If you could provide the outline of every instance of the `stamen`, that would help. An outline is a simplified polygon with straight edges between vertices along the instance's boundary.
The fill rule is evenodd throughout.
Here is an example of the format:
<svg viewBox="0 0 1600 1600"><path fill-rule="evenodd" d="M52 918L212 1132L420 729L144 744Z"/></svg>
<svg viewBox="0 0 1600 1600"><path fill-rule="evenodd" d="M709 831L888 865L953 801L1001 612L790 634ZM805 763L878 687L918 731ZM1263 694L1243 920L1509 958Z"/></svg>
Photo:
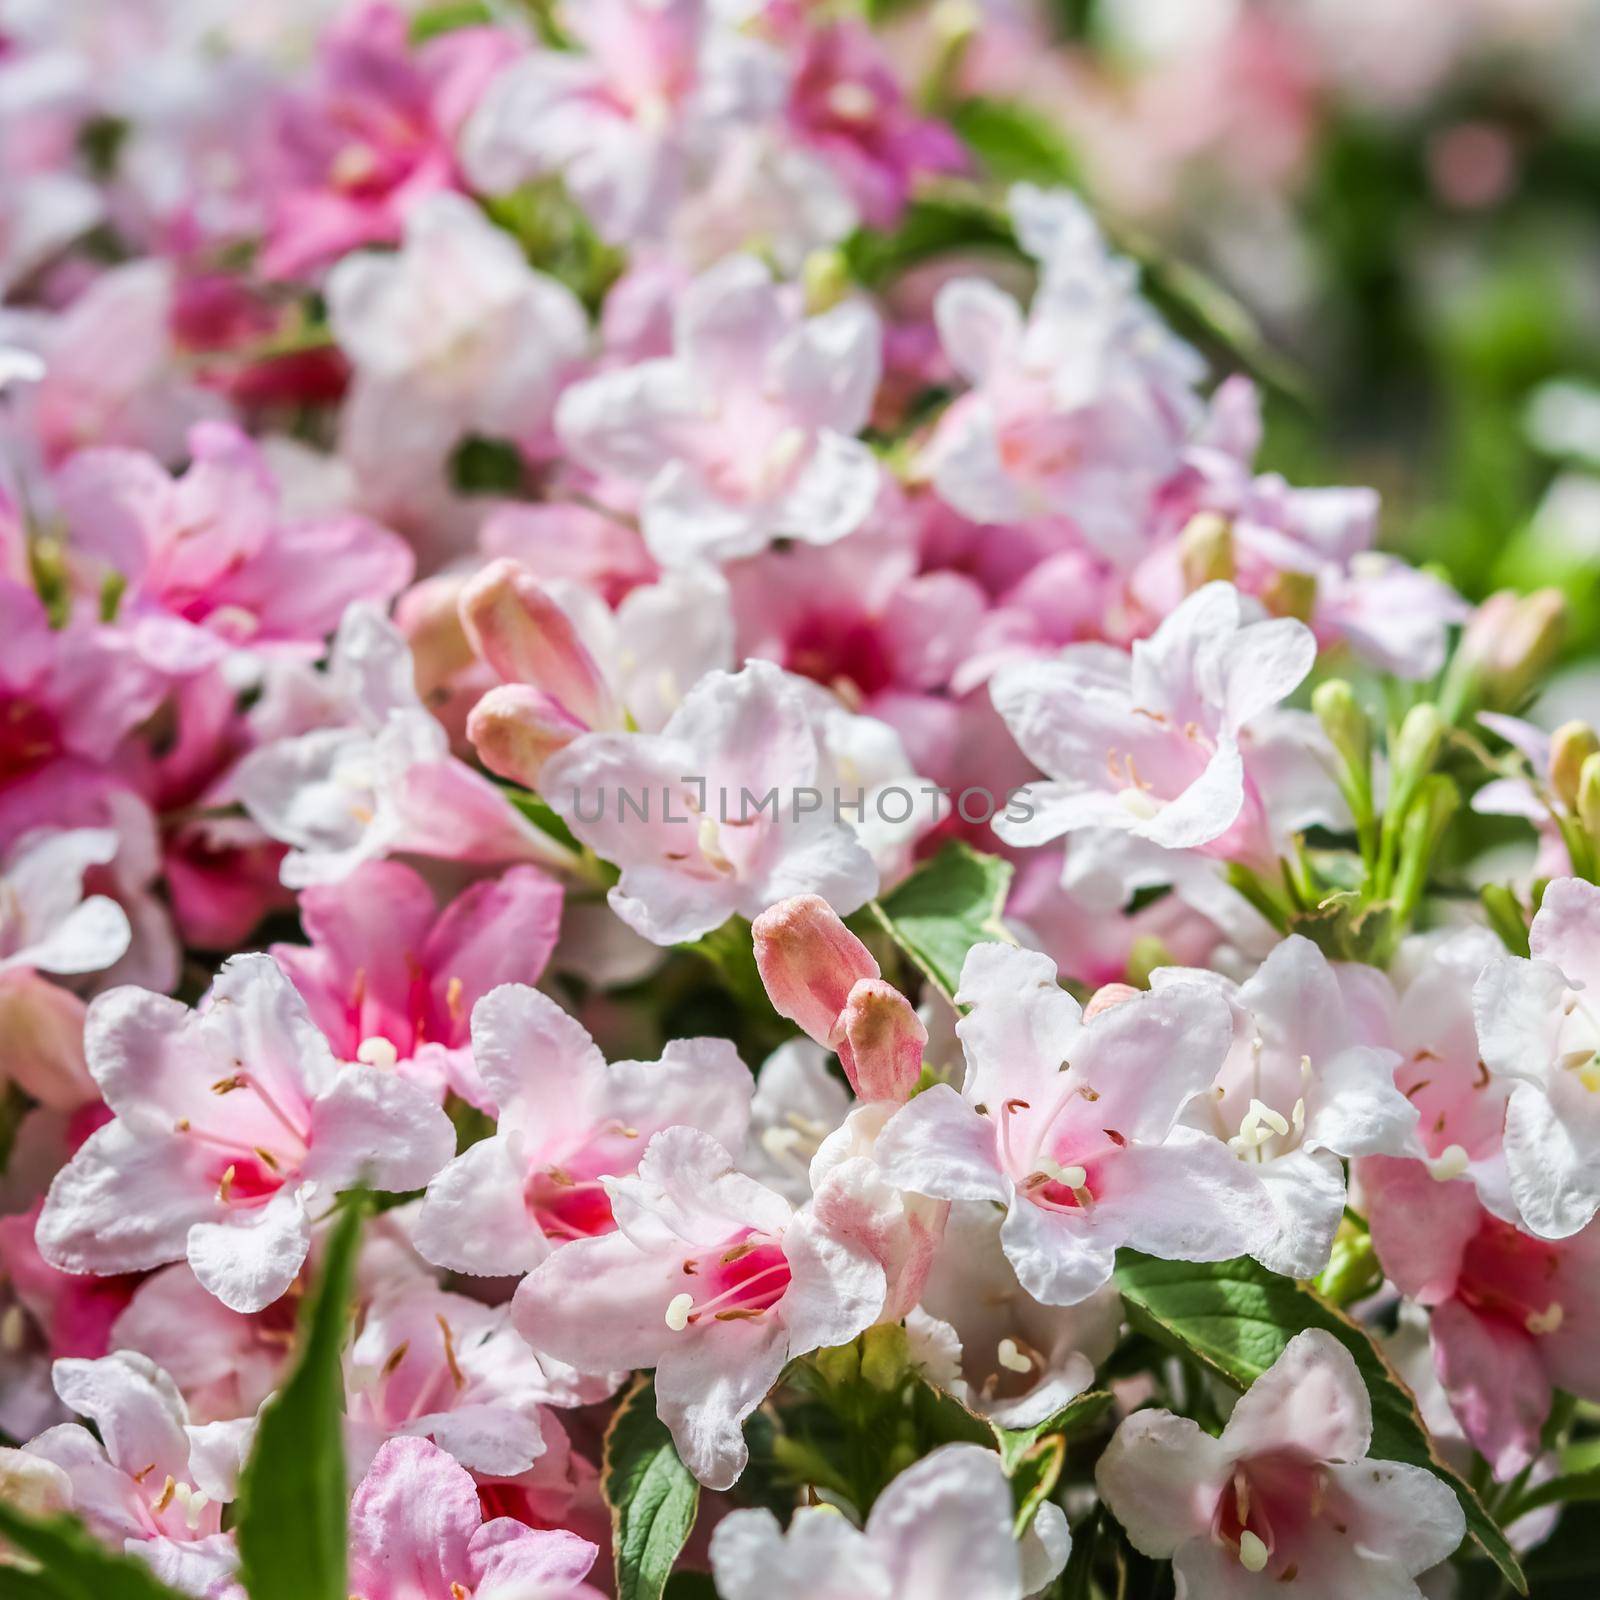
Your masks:
<svg viewBox="0 0 1600 1600"><path fill-rule="evenodd" d="M444 1315L438 1315L436 1319L442 1333L446 1362L455 1387L459 1390L466 1386L466 1380L458 1362L454 1348L452 1331Z"/></svg>
<svg viewBox="0 0 1600 1600"><path fill-rule="evenodd" d="M1429 1174L1435 1181L1444 1182L1459 1179L1467 1173L1470 1165L1470 1159L1467 1152L1460 1144L1452 1143L1426 1165Z"/></svg>
<svg viewBox="0 0 1600 1600"><path fill-rule="evenodd" d="M1251 1573L1259 1573L1265 1568L1270 1553L1264 1542L1252 1531L1245 1529L1240 1533L1239 1558L1242 1566Z"/></svg>
<svg viewBox="0 0 1600 1600"><path fill-rule="evenodd" d="M168 1473L165 1479L161 1493L153 1504L153 1509L156 1514L162 1514L173 1500L176 1490L176 1483L174 1477Z"/></svg>
<svg viewBox="0 0 1600 1600"><path fill-rule="evenodd" d="M393 1069L398 1061L398 1050L392 1041L380 1035L374 1035L363 1040L357 1047L355 1058L359 1063L382 1069Z"/></svg>
<svg viewBox="0 0 1600 1600"><path fill-rule="evenodd" d="M1564 1306L1559 1302L1552 1302L1543 1312L1530 1312L1525 1319L1525 1328L1531 1335L1540 1336L1554 1333L1559 1330L1564 1321Z"/></svg>
<svg viewBox="0 0 1600 1600"><path fill-rule="evenodd" d="M230 1204L231 1190L236 1174L236 1167L230 1164L223 1173L218 1187L218 1199L221 1204L226 1205Z"/></svg>
<svg viewBox="0 0 1600 1600"><path fill-rule="evenodd" d="M1032 1371L1033 1363L1029 1357L1021 1352L1013 1338L1007 1337L1000 1340L997 1349L997 1357L1001 1366L1010 1371L1025 1375Z"/></svg>
<svg viewBox="0 0 1600 1600"><path fill-rule="evenodd" d="M680 1293L671 1300L666 1308L665 1317L666 1326L673 1332L683 1331L687 1328L694 1303L692 1295L685 1293Z"/></svg>
<svg viewBox="0 0 1600 1600"><path fill-rule="evenodd" d="M9 1354L14 1354L22 1349L26 1339L27 1325L26 1316L20 1304L12 1303L0 1318L0 1349Z"/></svg>

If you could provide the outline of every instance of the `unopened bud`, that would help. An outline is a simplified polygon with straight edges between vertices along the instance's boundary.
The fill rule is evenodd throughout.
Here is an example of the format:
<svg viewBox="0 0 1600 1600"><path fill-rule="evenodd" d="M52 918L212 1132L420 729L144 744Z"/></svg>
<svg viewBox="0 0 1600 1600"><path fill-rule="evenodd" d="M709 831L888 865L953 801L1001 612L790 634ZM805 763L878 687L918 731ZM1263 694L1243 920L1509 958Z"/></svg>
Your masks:
<svg viewBox="0 0 1600 1600"><path fill-rule="evenodd" d="M1233 581L1236 571L1231 520L1213 512L1201 512L1190 518L1179 536L1179 553L1186 590L1191 592L1212 581Z"/></svg>
<svg viewBox="0 0 1600 1600"><path fill-rule="evenodd" d="M410 646L418 695L427 700L451 677L471 666L475 653L463 626L458 605L463 582L457 574L442 574L419 581L402 594L395 604L394 620Z"/></svg>
<svg viewBox="0 0 1600 1600"><path fill-rule="evenodd" d="M836 249L815 250L806 256L802 269L802 283L805 309L808 315L818 315L832 309L843 301L850 292L851 280L849 268L843 253Z"/></svg>
<svg viewBox="0 0 1600 1600"><path fill-rule="evenodd" d="M617 721L616 709L606 679L565 611L532 573L515 561L503 558L493 561L465 585L460 596L460 618L475 651L504 683L534 685L586 728L607 728Z"/></svg>
<svg viewBox="0 0 1600 1600"><path fill-rule="evenodd" d="M1514 709L1525 699L1558 655L1565 634L1566 602L1559 590L1547 588L1522 597L1503 591L1485 601L1466 628L1458 656L1476 678L1479 704L1492 709Z"/></svg>
<svg viewBox="0 0 1600 1600"><path fill-rule="evenodd" d="M1332 746L1353 774L1366 774L1369 769L1371 746L1371 724L1348 682L1342 679L1333 679L1320 684L1312 694L1312 707Z"/></svg>
<svg viewBox="0 0 1600 1600"><path fill-rule="evenodd" d="M467 736L484 766L493 773L530 789L536 788L545 761L587 730L540 690L523 684L498 685L483 695L467 719Z"/></svg>
<svg viewBox="0 0 1600 1600"><path fill-rule="evenodd" d="M880 978L867 978L854 985L838 1020L842 1035L838 1048L840 1060L854 1091L863 1101L906 1101L919 1082L927 1030L905 996Z"/></svg>
<svg viewBox="0 0 1600 1600"><path fill-rule="evenodd" d="M1141 991L1129 983L1112 982L1101 986L1089 999L1084 1008L1083 1017L1087 1021L1129 1000L1137 998Z"/></svg>
<svg viewBox="0 0 1600 1600"><path fill-rule="evenodd" d="M1274 615L1309 622L1315 609L1318 587L1316 574L1286 569L1278 572L1263 586L1261 597L1263 602Z"/></svg>
<svg viewBox="0 0 1600 1600"><path fill-rule="evenodd" d="M1397 811L1403 808L1423 778L1433 767L1446 731L1446 724L1437 706L1429 701L1412 708L1403 721L1391 752L1392 784L1391 807Z"/></svg>
<svg viewBox="0 0 1600 1600"><path fill-rule="evenodd" d="M1600 739L1589 725L1579 720L1573 720L1562 725L1552 736L1549 777L1551 788L1569 810L1576 811L1582 770L1588 759L1600 751Z"/></svg>
<svg viewBox="0 0 1600 1600"><path fill-rule="evenodd" d="M812 1039L832 1049L838 1045L840 1016L858 982L880 977L880 969L869 951L819 895L800 895L779 902L756 917L752 925L754 955L764 987L777 1013L795 1022Z"/></svg>
<svg viewBox="0 0 1600 1600"><path fill-rule="evenodd" d="M1589 756L1583 763L1580 773L1576 797L1576 808L1580 822L1585 832L1593 839L1600 840L1600 752Z"/></svg>

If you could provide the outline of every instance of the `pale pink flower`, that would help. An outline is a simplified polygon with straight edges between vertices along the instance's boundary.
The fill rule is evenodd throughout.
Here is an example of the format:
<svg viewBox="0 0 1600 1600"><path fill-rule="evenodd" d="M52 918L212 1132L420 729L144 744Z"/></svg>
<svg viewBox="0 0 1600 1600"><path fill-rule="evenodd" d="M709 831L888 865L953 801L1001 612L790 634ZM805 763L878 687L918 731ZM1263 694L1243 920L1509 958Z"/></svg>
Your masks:
<svg viewBox="0 0 1600 1600"><path fill-rule="evenodd" d="M579 838L621 869L620 882L608 892L611 906L627 925L658 944L680 942L709 932L735 913L751 917L791 894L816 893L844 914L859 907L878 889L879 869L835 799L860 787L843 785L797 682L768 662L751 662L738 674L710 672L692 689L658 734L592 734L580 736L545 763L539 780L546 799Z"/></svg>
<svg viewBox="0 0 1600 1600"><path fill-rule="evenodd" d="M1168 849L1208 848L1222 856L1276 859L1272 827L1287 820L1269 812L1283 743L1294 744L1295 731L1280 735L1267 714L1305 678L1317 652L1312 632L1293 618L1247 621L1238 590L1219 581L1191 594L1149 639L1136 642L1129 653L1101 644L1072 645L1052 661L1021 664L1001 671L990 685L995 705L1025 754L1048 775L1023 791L1033 813L1026 821L996 820L996 831L1007 844L1033 845L1081 828L1120 829ZM1254 749L1252 723L1265 736Z"/></svg>
<svg viewBox="0 0 1600 1600"><path fill-rule="evenodd" d="M897 1187L953 1201L990 1201L1006 1210L1001 1243L1024 1288L1047 1305L1072 1305L1086 1299L1110 1278L1115 1250L1124 1244L1170 1260L1220 1260L1259 1248L1274 1229L1271 1205L1225 1144L1183 1123L1183 1112L1215 1079L1229 1048L1232 1022L1220 997L1199 986L1174 986L1113 1008L1085 1024L1079 1005L1056 981L1055 965L1041 955L998 944L979 944L967 956L956 1000L971 1009L956 1026L968 1059L963 1091L937 1083L912 1099L877 1138L877 1158L886 1180Z"/></svg>
<svg viewBox="0 0 1600 1600"><path fill-rule="evenodd" d="M355 1491L350 1510L349 1589L363 1600L457 1600L465 1593L479 1600L602 1600L599 1591L583 1582L597 1555L596 1546L567 1532L534 1529L504 1516L485 1521L473 1478L446 1453L425 1439L401 1438L384 1443Z"/></svg>
<svg viewBox="0 0 1600 1600"><path fill-rule="evenodd" d="M1549 885L1530 932L1531 959L1503 956L1486 965L1472 996L1480 1050L1489 1072L1512 1086L1505 1110L1504 1148L1511 1195L1528 1230L1546 1239L1563 1239L1584 1228L1600 1207L1600 1020L1589 998L1600 985L1600 887L1567 877Z"/></svg>
<svg viewBox="0 0 1600 1600"><path fill-rule="evenodd" d="M421 1090L379 1067L338 1063L286 975L266 955L242 955L224 965L200 1010L131 986L102 995L90 1010L86 1040L88 1065L116 1118L91 1136L52 1183L37 1233L42 1255L64 1270L105 1274L151 1268L186 1256L202 1284L233 1310L257 1311L282 1295L296 1277L309 1249L313 1207L360 1183L386 1191L418 1188L449 1159L456 1139L447 1117Z"/></svg>
<svg viewBox="0 0 1600 1600"><path fill-rule="evenodd" d="M572 1242L551 1254L518 1288L513 1308L518 1328L534 1347L591 1374L654 1367L657 1407L687 1467L710 1488L726 1488L738 1479L748 1458L741 1428L793 1357L850 1340L876 1319L885 1299L885 1271L868 1250L850 1234L829 1232L809 1210L796 1211L780 1195L737 1171L722 1144L694 1127L672 1127L654 1136L635 1174L605 1181L618 1231Z"/></svg>
<svg viewBox="0 0 1600 1600"><path fill-rule="evenodd" d="M1416 1576L1451 1555L1465 1534L1464 1516L1451 1488L1423 1467L1368 1458L1372 1434L1371 1402L1354 1360L1338 1339L1319 1329L1298 1334L1237 1403L1221 1436L1213 1439L1192 1420L1151 1408L1126 1417L1096 1467L1096 1486L1138 1551L1173 1563L1180 1590L1194 1600L1268 1600L1301 1574L1330 1594L1390 1594L1397 1600L1421 1600Z"/></svg>
<svg viewBox="0 0 1600 1600"><path fill-rule="evenodd" d="M1266 1195L1279 1222L1275 1237L1252 1251L1270 1270L1297 1278L1313 1277L1325 1267L1346 1204L1343 1158L1405 1152L1414 1137L1419 1112L1395 1084L1399 1052L1367 1043L1355 1023L1339 972L1310 940L1293 935L1278 945L1254 974L1240 986L1207 972L1167 967L1153 975L1153 987L1205 985L1226 997L1235 1015L1234 1043L1210 1091L1194 1101L1187 1120L1225 1142Z"/></svg>
<svg viewBox="0 0 1600 1600"><path fill-rule="evenodd" d="M578 48L572 51L532 50L494 79L461 136L462 163L473 184L490 193L508 192L529 180L558 173L603 238L631 244L664 232L697 158L714 150L719 140L738 139L737 124L778 108L784 93L783 63L769 48L718 20L709 0L592 0L564 20Z"/></svg>
<svg viewBox="0 0 1600 1600"><path fill-rule="evenodd" d="M411 579L411 552L398 537L359 516L305 518L284 514L274 475L254 442L230 425L209 422L190 431L188 469L176 480L154 458L136 451L100 449L80 452L58 473L55 484L75 579L96 598L110 580L121 586L117 614L143 657L159 670L186 675L222 663L233 650L289 651L314 660L350 603L362 599L385 604Z"/></svg>
<svg viewBox="0 0 1600 1600"><path fill-rule="evenodd" d="M237 1477L251 1437L253 1420L193 1425L173 1381L144 1356L122 1351L98 1360L62 1360L55 1363L54 1382L64 1404L93 1423L99 1438L81 1423L65 1423L49 1429L25 1446L26 1453L59 1467L70 1483L70 1509L101 1537L150 1562L159 1576L200 1594L225 1589L238 1563L231 1534L221 1531L222 1508L233 1498Z"/></svg>
<svg viewBox="0 0 1600 1600"><path fill-rule="evenodd" d="M753 554L781 537L825 545L849 535L865 521L879 493L880 471L871 450L855 436L867 422L881 367L881 330L874 311L853 299L815 317L804 317L796 291L775 284L767 267L753 256L737 255L720 263L690 284L677 301L673 356L600 374L568 389L556 413L559 436L578 461L593 470L643 487L640 522L650 553L665 565Z"/></svg>
<svg viewBox="0 0 1600 1600"><path fill-rule="evenodd" d="M472 1050L479 1080L497 1115L496 1131L447 1163L428 1185L416 1226L416 1246L427 1259L457 1272L497 1277L529 1271L564 1242L609 1232L617 1226L606 1180L634 1170L655 1132L673 1125L691 1126L732 1147L742 1142L749 1114L751 1077L729 1041L710 1038L671 1041L658 1062L624 1061L608 1064L582 1025L545 995L523 984L505 984L481 998L471 1014Z"/></svg>
<svg viewBox="0 0 1600 1600"><path fill-rule="evenodd" d="M1046 1500L1021 1541L1015 1539L1011 1486L996 1454L977 1445L949 1443L900 1473L876 1500L862 1529L830 1506L801 1507L784 1531L769 1510L738 1510L725 1517L713 1534L711 1552L718 1592L730 1600L811 1600L822 1594L848 1595L854 1600L1020 1600L1045 1589L1065 1565L1071 1542L1061 1508Z"/></svg>
<svg viewBox="0 0 1600 1600"><path fill-rule="evenodd" d="M115 901L101 894L85 894L85 874L115 858L118 840L110 829L37 829L25 834L0 857L0 985L31 971L74 976L103 970L116 962L126 951L132 938L127 915Z"/></svg>
<svg viewBox="0 0 1600 1600"><path fill-rule="evenodd" d="M442 1100L447 1088L480 1106L486 1097L472 1065L468 1026L476 1002L501 983L536 983L554 949L562 906L561 885L532 866L515 866L472 885L442 909L422 877L399 862L366 862L337 884L311 886L299 897L300 918L311 946L273 944L270 952L304 998L312 1016L340 1058L397 1066L400 1073Z"/></svg>
<svg viewBox="0 0 1600 1600"><path fill-rule="evenodd" d="M953 1204L917 1308L906 1321L914 1356L929 1379L999 1427L1024 1430L1041 1424L1094 1384L1096 1369L1110 1356L1123 1326L1121 1300L1108 1284L1074 1307L1040 1305L1022 1286L1001 1245L1002 1216L986 1203Z"/></svg>
<svg viewBox="0 0 1600 1600"><path fill-rule="evenodd" d="M810 1165L826 1139L843 1123L853 1104L849 1089L828 1066L833 1053L807 1039L792 1039L777 1047L761 1066L751 1104L749 1134L740 1164L742 1169L799 1206L811 1197Z"/></svg>
<svg viewBox="0 0 1600 1600"><path fill-rule="evenodd" d="M529 860L557 866L571 866L570 852L525 820L500 788L450 754L447 731L420 705L409 651L399 631L374 607L360 602L345 611L325 672L286 675L256 709L261 744L242 761L231 779L234 791L263 832L293 847L283 863L283 882L294 888L337 881L365 861L402 852L484 864Z"/></svg>

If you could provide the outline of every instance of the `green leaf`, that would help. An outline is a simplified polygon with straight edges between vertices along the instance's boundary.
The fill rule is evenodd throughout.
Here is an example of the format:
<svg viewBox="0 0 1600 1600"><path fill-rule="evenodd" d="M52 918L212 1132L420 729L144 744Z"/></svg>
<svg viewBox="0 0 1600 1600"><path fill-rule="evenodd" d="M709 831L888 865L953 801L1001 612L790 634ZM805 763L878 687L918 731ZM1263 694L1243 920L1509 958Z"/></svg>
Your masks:
<svg viewBox="0 0 1600 1600"><path fill-rule="evenodd" d="M661 1600L673 1565L694 1525L701 1487L680 1460L667 1427L657 1419L653 1380L642 1374L617 1408L604 1440L601 1485L612 1519L617 1600Z"/></svg>
<svg viewBox="0 0 1600 1600"><path fill-rule="evenodd" d="M1033 1447L1046 1437L1057 1436L1068 1438L1087 1429L1100 1419L1111 1405L1113 1397L1109 1391L1099 1390L1079 1395L1045 1421L1029 1429L1007 1429L995 1426L993 1430L998 1443L1002 1461L1009 1475Z"/></svg>
<svg viewBox="0 0 1600 1600"><path fill-rule="evenodd" d="M1011 864L1002 857L979 853L964 843L954 842L872 907L873 913L928 980L952 1003L966 955L975 943L997 940L1014 943L1003 924L1002 912L1012 873Z"/></svg>
<svg viewBox="0 0 1600 1600"><path fill-rule="evenodd" d="M1532 1487L1517 1496L1502 1509L1502 1522L1509 1523L1532 1511L1554 1504L1600 1501L1600 1467L1581 1472L1564 1473Z"/></svg>
<svg viewBox="0 0 1600 1600"><path fill-rule="evenodd" d="M262 1410L254 1447L240 1479L236 1524L242 1579L252 1600L347 1600L347 1483L342 1433L344 1402L341 1361L354 1285L355 1263L367 1199L351 1194L330 1236L317 1286L301 1310L298 1357L286 1382Z"/></svg>
<svg viewBox="0 0 1600 1600"><path fill-rule="evenodd" d="M490 25L494 20L493 10L484 0L443 0L442 3L427 7L413 15L408 32L410 43L415 46L425 43L431 39L462 28Z"/></svg>
<svg viewBox="0 0 1600 1600"><path fill-rule="evenodd" d="M35 1520L0 1500L0 1537L41 1564L41 1570L31 1572L19 1567L0 1565L0 1596L40 1600L181 1600L177 1593L160 1582L142 1560L110 1549L99 1541L74 1517L60 1516Z"/></svg>
<svg viewBox="0 0 1600 1600"><path fill-rule="evenodd" d="M456 491L465 495L481 494L512 495L520 490L525 476L523 459L515 443L508 440L473 434L464 437L451 454L448 467L451 482Z"/></svg>
<svg viewBox="0 0 1600 1600"><path fill-rule="evenodd" d="M1526 1580L1506 1539L1469 1486L1438 1455L1418 1413L1415 1399L1362 1328L1299 1282L1270 1272L1246 1257L1209 1265L1162 1261L1126 1250L1119 1252L1115 1277L1134 1327L1176 1346L1238 1389L1246 1388L1277 1359L1292 1337L1308 1328L1322 1329L1340 1340L1355 1360L1371 1399L1373 1418L1372 1457L1425 1467L1446 1482L1460 1500L1470 1534L1518 1592L1527 1594Z"/></svg>
<svg viewBox="0 0 1600 1600"><path fill-rule="evenodd" d="M994 208L978 199L940 196L915 199L895 233L887 234L863 229L847 240L843 248L853 276L866 287L876 288L925 261L949 253L988 249L1022 261L1008 222Z"/></svg>
<svg viewBox="0 0 1600 1600"><path fill-rule="evenodd" d="M996 181L1007 184L1023 181L1046 185L1061 184L1077 187L1080 178L1077 162L1057 123L1033 108L1018 102L973 98L955 108L951 119L956 131Z"/></svg>
<svg viewBox="0 0 1600 1600"><path fill-rule="evenodd" d="M1014 1537L1020 1539L1026 1534L1040 1506L1049 1498L1059 1480L1065 1459L1065 1441L1059 1434L1048 1436L1033 1444L1009 1472L1015 1505Z"/></svg>

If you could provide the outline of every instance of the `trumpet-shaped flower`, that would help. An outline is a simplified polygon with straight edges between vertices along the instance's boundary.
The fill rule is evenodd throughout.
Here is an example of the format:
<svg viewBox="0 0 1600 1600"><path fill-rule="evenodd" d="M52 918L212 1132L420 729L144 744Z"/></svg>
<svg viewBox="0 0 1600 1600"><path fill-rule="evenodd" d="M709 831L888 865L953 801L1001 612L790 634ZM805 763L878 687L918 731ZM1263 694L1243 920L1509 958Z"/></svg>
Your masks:
<svg viewBox="0 0 1600 1600"><path fill-rule="evenodd" d="M473 1010L471 1025L475 1070L497 1114L497 1130L449 1162L430 1183L417 1220L416 1245L429 1260L458 1272L489 1276L525 1273L567 1242L603 1234L616 1227L608 1181L635 1169L656 1131L685 1124L735 1148L742 1142L749 1116L751 1078L730 1042L709 1038L671 1041L659 1062L607 1062L583 1027L544 994L521 984L506 984L488 993Z"/></svg>
<svg viewBox="0 0 1600 1600"><path fill-rule="evenodd" d="M472 885L441 910L431 889L415 871L397 862L366 862L338 884L311 886L299 898L300 917L311 945L273 945L271 953L302 995L313 1017L341 1059L392 1065L441 1099L447 1088L480 1106L485 1097L472 1066L469 1037L470 1017L478 1000L504 982L536 983L555 945L562 903L561 886L533 866L519 865Z"/></svg>
<svg viewBox="0 0 1600 1600"><path fill-rule="evenodd" d="M602 374L567 390L557 412L558 433L571 452L590 469L642 486L641 527L652 554L665 565L754 554L781 537L825 545L861 527L879 494L880 472L870 449L854 437L867 421L881 366L881 328L867 305L850 300L818 316L805 318L791 292L773 283L769 270L752 256L732 256L685 289L675 312L673 356Z"/></svg>
<svg viewBox="0 0 1600 1600"><path fill-rule="evenodd" d="M707 673L657 735L601 734L582 735L545 763L540 777L544 796L580 839L622 869L608 899L620 918L643 936L663 944L695 938L716 928L735 912L750 917L793 894L817 894L843 914L856 909L877 890L879 869L836 803L843 789L813 718L810 703L794 681L768 662L750 662L739 674Z"/></svg>
<svg viewBox="0 0 1600 1600"><path fill-rule="evenodd" d="M657 1407L686 1465L708 1488L728 1488L748 1460L741 1425L765 1397L789 1360L820 1347L844 1343L875 1321L885 1301L885 1271L868 1249L849 1233L827 1230L807 1208L796 1212L783 1197L736 1170L725 1147L694 1127L671 1127L653 1137L634 1175L604 1180L618 1230L600 1237L576 1240L550 1255L519 1287L512 1307L518 1328L534 1348L589 1373L654 1367Z"/></svg>
<svg viewBox="0 0 1600 1600"><path fill-rule="evenodd" d="M352 1600L513 1600L602 1600L600 1592L583 1581L597 1557L596 1546L568 1532L532 1528L507 1516L485 1520L474 1480L445 1452L425 1439L399 1438L382 1445L355 1491L350 1510L348 1585Z"/></svg>
<svg viewBox="0 0 1600 1600"><path fill-rule="evenodd" d="M831 1506L803 1507L784 1531L769 1510L739 1510L726 1517L713 1533L711 1557L718 1590L728 1600L811 1600L820 1595L850 1596L852 1600L1019 1600L1043 1590L1063 1568L1071 1547L1064 1514L1053 1502L1043 1502L1022 1541L1014 1536L1011 1488L997 1454L974 1444L949 1444L900 1473L876 1500L863 1528L857 1528Z"/></svg>
<svg viewBox="0 0 1600 1600"><path fill-rule="evenodd" d="M1128 653L1098 643L1070 646L1053 661L1022 664L1002 670L991 683L993 702L1025 754L1048 775L1022 791L1032 809L1027 820L997 819L996 830L1007 843L1031 846L1084 827L1120 829L1168 849L1209 847L1214 855L1271 855L1267 800L1251 772L1250 725L1289 694L1309 672L1317 650L1311 630L1291 618L1246 622L1239 594L1230 584L1212 582L1188 597L1148 639L1136 642Z"/></svg>
<svg viewBox="0 0 1600 1600"><path fill-rule="evenodd" d="M937 1083L912 1099L877 1138L877 1158L887 1183L950 1201L988 1201L1005 1208L1002 1245L1025 1290L1047 1305L1073 1305L1088 1298L1110 1278L1115 1249L1125 1244L1171 1260L1218 1260L1258 1249L1275 1228L1269 1200L1224 1143L1182 1122L1184 1111L1213 1082L1230 1048L1230 1016L1220 997L1200 986L1173 986L1119 1004L1086 1023L1077 1002L1057 984L1054 964L1041 955L998 944L979 944L967 956L956 1000L972 1008L956 1027L968 1060L963 1091Z"/></svg>
<svg viewBox="0 0 1600 1600"><path fill-rule="evenodd" d="M1550 884L1530 932L1531 959L1504 957L1488 964L1476 983L1473 1001L1482 1058L1490 1073L1512 1085L1505 1112L1504 1149L1512 1197L1528 1229L1546 1239L1564 1239L1584 1227L1600 1208L1600 1013L1592 998L1600 988L1600 887L1570 877Z"/></svg>
<svg viewBox="0 0 1600 1600"><path fill-rule="evenodd" d="M1462 1510L1449 1486L1423 1467L1367 1458L1372 1435L1371 1403L1353 1357L1330 1333L1311 1329L1296 1336L1235 1406L1221 1437L1212 1438L1193 1421L1162 1410L1140 1410L1123 1421L1097 1466L1096 1481L1105 1502L1141 1553L1173 1562L1180 1591L1193 1600L1269 1600L1302 1577L1320 1593L1421 1600L1416 1576L1453 1553L1466 1531Z"/></svg>
<svg viewBox="0 0 1600 1600"><path fill-rule="evenodd" d="M234 1311L256 1311L276 1300L292 1284L308 1252L314 1206L359 1183L387 1191L419 1188L448 1160L456 1142L448 1118L424 1092L382 1067L338 1062L288 978L267 955L242 955L224 965L200 1010L132 986L102 995L90 1009L86 1039L87 1063L115 1117L86 1141L51 1185L37 1233L42 1255L63 1270L104 1274L145 1269L186 1257L200 1282Z"/></svg>

